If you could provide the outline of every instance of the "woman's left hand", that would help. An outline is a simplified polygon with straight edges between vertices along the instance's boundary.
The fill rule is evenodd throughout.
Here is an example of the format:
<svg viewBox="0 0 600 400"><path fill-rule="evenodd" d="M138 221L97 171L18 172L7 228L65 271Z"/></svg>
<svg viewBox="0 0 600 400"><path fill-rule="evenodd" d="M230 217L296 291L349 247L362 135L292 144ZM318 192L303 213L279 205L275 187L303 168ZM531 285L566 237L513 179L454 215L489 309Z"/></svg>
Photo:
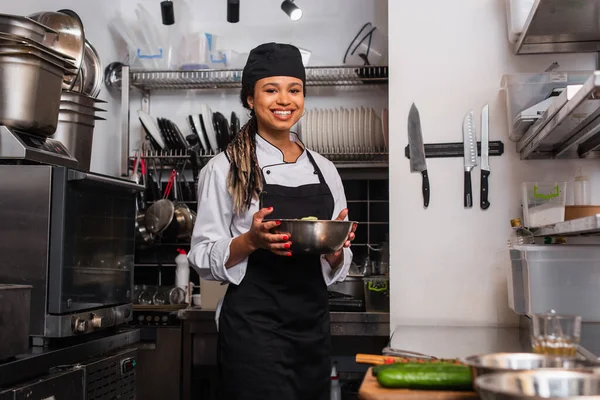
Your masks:
<svg viewBox="0 0 600 400"><path fill-rule="evenodd" d="M343 258L343 248L333 254L328 255L324 256L332 268L336 268L342 262ZM357 226L356 224L353 224L352 228L349 234L345 243L344 244L344 248L350 247L351 243L355 238L355 233ZM341 211L338 216L335 220L345 220L348 214L348 209L346 208Z"/></svg>

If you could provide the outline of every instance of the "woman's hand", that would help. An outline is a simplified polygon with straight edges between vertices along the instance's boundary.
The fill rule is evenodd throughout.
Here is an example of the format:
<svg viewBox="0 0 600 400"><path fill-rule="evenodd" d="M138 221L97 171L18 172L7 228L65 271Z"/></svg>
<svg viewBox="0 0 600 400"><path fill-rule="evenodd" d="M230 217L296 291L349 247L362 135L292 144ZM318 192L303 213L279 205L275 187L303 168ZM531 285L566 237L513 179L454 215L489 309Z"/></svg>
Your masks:
<svg viewBox="0 0 600 400"><path fill-rule="evenodd" d="M280 224L280 221L275 221L263 222L264 218L273 212L273 207L261 209L253 215L253 221L250 229L246 234L247 241L252 251L254 251L259 248L266 249L280 256L291 256L292 254L289 249L291 248L290 234L274 234L269 231Z"/></svg>
<svg viewBox="0 0 600 400"><path fill-rule="evenodd" d="M337 268L343 260L343 249L338 250L335 254L325 255L325 258L333 269ZM355 233L357 226L356 224L353 224L352 228L343 247L345 248L350 247L351 243L355 238ZM348 208L343 209L335 220L345 220L348 214Z"/></svg>

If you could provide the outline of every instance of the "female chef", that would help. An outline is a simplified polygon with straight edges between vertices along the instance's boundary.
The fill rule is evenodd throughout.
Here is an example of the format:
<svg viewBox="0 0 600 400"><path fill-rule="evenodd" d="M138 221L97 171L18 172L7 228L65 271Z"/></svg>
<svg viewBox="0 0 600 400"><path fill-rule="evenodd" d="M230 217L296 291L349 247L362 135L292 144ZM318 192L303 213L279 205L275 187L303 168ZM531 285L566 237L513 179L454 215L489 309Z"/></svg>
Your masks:
<svg viewBox="0 0 600 400"><path fill-rule="evenodd" d="M352 256L349 246L354 237L355 225L343 249L337 253L323 256L291 253L290 247L295 238L285 234L271 234L270 230L278 224L277 219L294 219L312 216L322 219L347 219L346 201L342 182L333 164L322 156L305 148L297 136L289 131L304 114L305 71L299 50L292 45L268 43L252 49L243 72L241 96L242 105L250 111L250 120L233 139L225 151L212 159L201 171L198 184L198 211L189 254L189 259L202 278L230 283L218 317L219 337L218 354L223 400L322 400L329 398L330 350L330 327L327 286L346 277Z"/></svg>

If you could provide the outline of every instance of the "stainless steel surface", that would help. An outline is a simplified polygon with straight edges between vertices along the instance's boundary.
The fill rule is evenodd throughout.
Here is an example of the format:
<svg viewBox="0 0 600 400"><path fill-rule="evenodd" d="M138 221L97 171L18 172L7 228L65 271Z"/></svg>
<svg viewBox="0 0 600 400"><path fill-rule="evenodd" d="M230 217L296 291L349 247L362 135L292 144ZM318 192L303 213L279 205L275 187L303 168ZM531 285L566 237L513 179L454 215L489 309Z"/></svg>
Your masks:
<svg viewBox="0 0 600 400"><path fill-rule="evenodd" d="M77 161L77 169L85 171L89 171L91 166L92 147L93 143L94 130L94 126L82 123L68 122L59 120L56 131L51 138L59 141L65 146L69 152Z"/></svg>
<svg viewBox="0 0 600 400"><path fill-rule="evenodd" d="M131 74L131 85L143 90L168 89L191 89L214 88L236 88L241 86L242 70L207 70L185 71L155 71L133 70ZM373 84L388 83L388 66L332 66L330 67L306 67L306 86L334 86ZM123 80L119 86L117 80L116 87L122 88L128 86ZM122 81L127 74L122 69L121 77Z"/></svg>
<svg viewBox="0 0 600 400"><path fill-rule="evenodd" d="M293 252L297 252L317 254L332 254L342 248L352 228L352 225L358 223L351 221L325 220L300 220L282 219L280 225L272 229L272 232L284 234L287 233L291 235L291 239L292 244L290 250Z"/></svg>
<svg viewBox="0 0 600 400"><path fill-rule="evenodd" d="M106 101L99 99L94 98L87 95L78 93L76 92L63 90L61 94L61 102L71 102L76 103L88 108L94 108L97 103L106 103Z"/></svg>
<svg viewBox="0 0 600 400"><path fill-rule="evenodd" d="M56 31L29 18L22 16L4 14L0 14L0 32L23 37L33 40L39 43L42 43L47 33L56 33Z"/></svg>
<svg viewBox="0 0 600 400"><path fill-rule="evenodd" d="M600 247L593 245L526 245L510 250L513 288L513 295L517 296L514 303L517 304L517 298L522 298L522 305L525 309L514 309L515 312L530 316L553 310L560 314L579 315L584 322L600 322L600 309L596 306L600 301L600 293L597 277L600 273Z"/></svg>
<svg viewBox="0 0 600 400"><path fill-rule="evenodd" d="M24 136L18 136L11 130L4 126L0 126L0 160L7 162L13 161L18 162L25 160L43 164L70 167L77 167L77 161L67 153L58 154L48 150L51 148L55 149L63 145L51 139L28 135ZM31 141L38 143L44 143L34 147L30 146L24 142L23 137L27 137Z"/></svg>
<svg viewBox="0 0 600 400"><path fill-rule="evenodd" d="M410 168L411 172L421 172L427 169L423 138L419 114L415 105L413 104L410 109L408 120L408 136L410 156Z"/></svg>
<svg viewBox="0 0 600 400"><path fill-rule="evenodd" d="M79 172L73 173L70 181L67 168L33 165L0 165L0 197L4 203L0 210L0 217L4 222L0 227L0 283L24 283L33 285L30 327L30 336L50 337L75 335L72 328L76 318L83 320L93 319L91 328L99 328L91 313L103 318L99 326L103 329L129 320L131 316L135 214L135 191L144 188L129 181L115 182L114 178ZM106 275L98 275L98 271L105 271Z"/></svg>
<svg viewBox="0 0 600 400"><path fill-rule="evenodd" d="M79 123L82 124L86 124L91 126L95 126L95 120L105 120L105 118L94 115L91 115L77 112L63 109L59 109L59 121Z"/></svg>
<svg viewBox="0 0 600 400"><path fill-rule="evenodd" d="M51 58L55 63L72 71L72 74L76 74L76 68L71 57L46 46L31 39L16 36L0 32L0 44L9 48L18 46L30 48L33 48Z"/></svg>
<svg viewBox="0 0 600 400"><path fill-rule="evenodd" d="M104 308L96 310L70 314L66 315L47 315L45 319L45 337L64 337L91 333L99 330L124 324L131 321L133 312L132 304Z"/></svg>
<svg viewBox="0 0 600 400"><path fill-rule="evenodd" d="M174 205L169 199L160 199L152 204L144 213L144 220L147 231L153 234L161 234L169 225L173 219L174 211Z"/></svg>
<svg viewBox="0 0 600 400"><path fill-rule="evenodd" d="M464 171L469 172L477 166L477 141L475 129L473 111L471 111L464 117L463 124L463 134L464 156Z"/></svg>
<svg viewBox="0 0 600 400"><path fill-rule="evenodd" d="M568 399L579 400L598 399L600 395L600 376L591 372L572 371L556 369L540 370L491 374L478 377L475 381L475 386L482 400L520 400L545 398L550 399Z"/></svg>
<svg viewBox="0 0 600 400"><path fill-rule="evenodd" d="M121 110L120 115L121 119L120 123L121 131L121 161L120 176L129 176L129 168L128 159L130 155L130 128L129 124L130 114L129 110L130 106L130 71L129 66L123 66L121 70L122 72L122 84L125 89L121 89Z"/></svg>
<svg viewBox="0 0 600 400"><path fill-rule="evenodd" d="M31 347L26 353L8 362L0 363L0 386L5 387L46 374L53 367L78 363L92 357L96 357L139 342L140 338L140 333L139 329L124 327L125 328L102 331L87 337L67 338L55 343L51 342L42 347Z"/></svg>
<svg viewBox="0 0 600 400"><path fill-rule="evenodd" d="M481 135L481 170L490 171L489 160L489 106L485 105L482 110L481 119L481 128L482 126Z"/></svg>
<svg viewBox="0 0 600 400"><path fill-rule="evenodd" d="M105 112L107 110L96 107L88 107L76 102L69 101L65 101L61 100L60 105L60 109L63 110L73 111L78 113L85 114L92 116L94 116L96 112Z"/></svg>
<svg viewBox="0 0 600 400"><path fill-rule="evenodd" d="M58 36L52 35L46 35L43 44L73 58L77 74L79 73L83 61L85 44L85 34L83 24L77 14L70 10L63 10L66 12L53 12L47 11L35 13L28 16L28 17L41 23L53 29L57 32ZM75 85L76 76L65 76L63 88L70 90Z"/></svg>
<svg viewBox="0 0 600 400"><path fill-rule="evenodd" d="M0 93L4 94L0 98L0 124L10 126L14 128L21 129L47 137L53 134L57 126L62 81L64 74L64 70L36 56L23 54L19 55L0 55Z"/></svg>
<svg viewBox="0 0 600 400"><path fill-rule="evenodd" d="M0 400L39 400L74 399L82 400L86 399L84 389L83 371L79 369L70 369L68 370L47 374L31 381L19 384L6 390L0 389Z"/></svg>
<svg viewBox="0 0 600 400"><path fill-rule="evenodd" d="M521 140L518 145L522 159L545 158L566 158L595 157L594 150L598 147L597 143L600 132L600 105L596 99L600 93L600 71L595 71L587 80L580 89L575 88L571 89L567 88L567 95L563 93L558 97L557 106L561 104L565 97L569 99L553 116L549 109L538 122L543 128L537 129L538 133L533 137L526 135Z"/></svg>
<svg viewBox="0 0 600 400"><path fill-rule="evenodd" d="M29 346L29 332L31 301L31 294L32 286L28 285L20 285L0 284L0 318L2 328L0 330L0 361L17 355L26 352Z"/></svg>
<svg viewBox="0 0 600 400"><path fill-rule="evenodd" d="M577 349L577 354L581 355L586 361L592 364L596 364L600 363L600 358L590 351L584 347L578 344Z"/></svg>
<svg viewBox="0 0 600 400"><path fill-rule="evenodd" d="M597 22L597 17L600 12L600 4L594 0L587 0L574 2L547 0L536 0L534 4L517 43L514 48L515 54L565 53L576 52L600 52L600 27Z"/></svg>
<svg viewBox="0 0 600 400"><path fill-rule="evenodd" d="M93 45L86 39L85 44L84 56L80 74L77 79L72 89L72 90L95 98L99 95L103 82L103 67L99 55Z"/></svg>
<svg viewBox="0 0 600 400"><path fill-rule="evenodd" d="M145 190L145 186L128 180L115 178L107 176L89 173L73 170L69 170L68 177L68 181L85 180L104 183L131 190L131 191L140 192Z"/></svg>
<svg viewBox="0 0 600 400"><path fill-rule="evenodd" d="M590 235L600 235L600 214L596 215L562 222L540 228L534 231L534 235L538 237L567 236Z"/></svg>
<svg viewBox="0 0 600 400"><path fill-rule="evenodd" d="M490 354L468 356L464 361L470 368L474 379L480 376L492 373L515 371L522 371L546 368L564 368L569 369L580 368L584 368L584 365L573 360L562 359L546 355L531 353L494 353Z"/></svg>

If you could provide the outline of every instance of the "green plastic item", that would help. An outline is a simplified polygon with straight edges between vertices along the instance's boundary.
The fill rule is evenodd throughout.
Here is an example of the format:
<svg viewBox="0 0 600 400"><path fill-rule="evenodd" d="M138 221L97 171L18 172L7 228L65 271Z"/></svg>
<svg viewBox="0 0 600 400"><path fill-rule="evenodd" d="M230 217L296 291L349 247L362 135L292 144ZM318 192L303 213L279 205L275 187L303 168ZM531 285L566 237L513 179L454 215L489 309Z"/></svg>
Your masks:
<svg viewBox="0 0 600 400"><path fill-rule="evenodd" d="M547 195L537 193L538 187L536 184L534 187L534 197L543 199L547 200L553 198L558 197L560 193L560 190L558 185L555 186L555 193L545 194Z"/></svg>
<svg viewBox="0 0 600 400"><path fill-rule="evenodd" d="M368 284L368 289L371 291L380 292L388 290L388 281L385 281L383 285L380 286L379 284L375 285L373 281L369 281Z"/></svg>

